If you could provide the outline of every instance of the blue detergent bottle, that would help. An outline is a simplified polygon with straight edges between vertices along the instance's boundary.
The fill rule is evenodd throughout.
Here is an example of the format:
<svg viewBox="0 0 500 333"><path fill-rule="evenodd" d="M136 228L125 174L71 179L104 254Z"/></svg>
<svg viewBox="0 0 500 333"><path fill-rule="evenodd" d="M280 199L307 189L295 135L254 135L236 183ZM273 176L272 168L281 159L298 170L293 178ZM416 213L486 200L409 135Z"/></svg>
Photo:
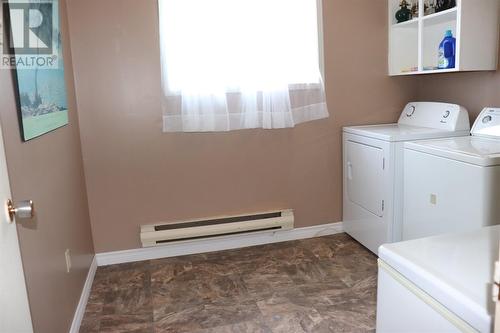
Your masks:
<svg viewBox="0 0 500 333"><path fill-rule="evenodd" d="M454 38L451 30L447 30L444 38L439 46L438 57L438 69L444 69L455 68L456 41L456 38Z"/></svg>

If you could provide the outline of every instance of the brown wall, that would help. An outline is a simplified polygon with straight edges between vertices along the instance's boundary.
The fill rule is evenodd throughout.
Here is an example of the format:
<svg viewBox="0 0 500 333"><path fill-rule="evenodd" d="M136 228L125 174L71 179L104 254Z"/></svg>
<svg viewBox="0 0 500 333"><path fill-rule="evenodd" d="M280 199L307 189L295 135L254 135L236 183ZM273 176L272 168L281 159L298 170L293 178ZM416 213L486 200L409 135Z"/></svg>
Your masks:
<svg viewBox="0 0 500 333"><path fill-rule="evenodd" d="M416 96L416 80L408 78L387 78L387 1L345 0L324 0L326 84L330 118L301 125L294 129L278 130L248 130L228 133L206 134L164 134L161 130L159 45L158 41L157 0L68 0L70 26L84 161L95 250L101 252L140 247L138 225L188 218L257 211L286 207L295 208L297 226L301 227L341 220L341 127L345 125L395 121L404 104Z"/></svg>
<svg viewBox="0 0 500 333"><path fill-rule="evenodd" d="M422 100L433 100L461 104L467 108L473 121L484 107L500 107L500 71L490 72L459 73L435 75L423 76L418 79L418 97Z"/></svg>
<svg viewBox="0 0 500 333"><path fill-rule="evenodd" d="M88 211L75 98L70 48L68 36L66 10L63 1L61 11L65 64L69 109L69 125L26 143L21 142L11 71L0 70L0 113L4 136L13 200L32 199L35 204L37 215L35 222L28 222L18 226L19 237L34 328L37 333L59 333L68 332L94 252L92 242ZM71 250L73 269L67 274L64 253L67 247Z"/></svg>

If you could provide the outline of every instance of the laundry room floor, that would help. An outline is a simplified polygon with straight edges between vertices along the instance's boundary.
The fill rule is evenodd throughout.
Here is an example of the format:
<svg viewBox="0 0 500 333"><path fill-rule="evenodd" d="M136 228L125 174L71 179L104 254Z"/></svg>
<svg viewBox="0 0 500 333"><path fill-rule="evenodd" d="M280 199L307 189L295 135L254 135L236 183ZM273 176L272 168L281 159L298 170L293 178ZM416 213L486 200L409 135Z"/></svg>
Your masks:
<svg viewBox="0 0 500 333"><path fill-rule="evenodd" d="M337 235L201 254L100 267L97 271L81 328L80 333L109 332L188 332L192 333L225 332L369 332L375 329L377 267L376 257L346 234Z"/></svg>

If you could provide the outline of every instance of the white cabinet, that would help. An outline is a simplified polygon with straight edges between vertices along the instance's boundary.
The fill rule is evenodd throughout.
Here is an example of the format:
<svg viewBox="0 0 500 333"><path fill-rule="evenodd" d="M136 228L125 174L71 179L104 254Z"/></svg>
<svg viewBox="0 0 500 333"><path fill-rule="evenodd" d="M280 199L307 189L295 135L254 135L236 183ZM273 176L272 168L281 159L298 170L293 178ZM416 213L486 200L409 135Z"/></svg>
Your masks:
<svg viewBox="0 0 500 333"><path fill-rule="evenodd" d="M406 0L410 3L418 3L418 17L398 24L395 15L400 8L400 0L388 0L389 16L389 76L449 72L497 70L499 13L500 0L456 0L456 7L439 12L430 14L424 13L424 5L432 4L437 0ZM456 40L455 68L445 69L437 69L439 44L443 39L447 30L451 30Z"/></svg>

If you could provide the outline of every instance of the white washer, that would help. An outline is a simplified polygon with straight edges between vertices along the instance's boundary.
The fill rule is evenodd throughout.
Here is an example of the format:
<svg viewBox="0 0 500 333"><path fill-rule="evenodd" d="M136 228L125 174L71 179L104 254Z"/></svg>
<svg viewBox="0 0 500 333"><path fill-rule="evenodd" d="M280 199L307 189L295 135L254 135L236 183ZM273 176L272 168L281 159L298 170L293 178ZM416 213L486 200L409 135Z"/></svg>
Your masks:
<svg viewBox="0 0 500 333"><path fill-rule="evenodd" d="M469 137L452 138L406 143L404 151L404 192L403 239L408 240L442 233L467 230L500 223L500 108L485 108L475 122Z"/></svg>
<svg viewBox="0 0 500 333"><path fill-rule="evenodd" d="M344 174L343 189L343 225L346 232L376 254L380 244L401 240L402 205L403 159L403 145L405 141L469 135L470 124L467 111L461 106L453 104L425 102L408 103L400 116L398 123L380 125L345 127L343 131L343 157L344 163L343 170Z"/></svg>
<svg viewBox="0 0 500 333"><path fill-rule="evenodd" d="M500 226L482 228L472 231L435 236L397 243L383 245L379 251L379 260L377 302L377 333L402 333L409 332L430 333L441 332L492 332L495 303L492 300L492 290L494 271L494 263L498 257L498 250Z"/></svg>

